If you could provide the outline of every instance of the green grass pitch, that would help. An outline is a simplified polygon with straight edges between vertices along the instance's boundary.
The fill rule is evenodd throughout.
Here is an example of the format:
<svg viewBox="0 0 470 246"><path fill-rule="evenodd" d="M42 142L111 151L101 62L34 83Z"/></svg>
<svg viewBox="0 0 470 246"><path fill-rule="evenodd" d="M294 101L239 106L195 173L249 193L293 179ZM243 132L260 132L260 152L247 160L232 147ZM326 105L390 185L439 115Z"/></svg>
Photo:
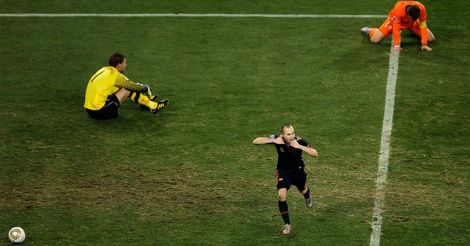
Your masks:
<svg viewBox="0 0 470 246"><path fill-rule="evenodd" d="M309 19L227 18L0 18L0 245L8 245L7 232L13 226L23 226L27 235L24 245L363 245L369 244L390 48L390 38L375 46L359 34L360 27L381 25L382 19L322 18ZM466 1L427 1L428 25L437 37L431 53L420 52L417 38L403 33L404 49L400 55L390 159L381 245L468 245L470 241L470 143L469 28L470 17L463 13L468 6ZM0 0L0 13L254 13L277 14L359 14L386 15L395 1L306 1L208 1L14 1ZM119 119L101 122L91 120L82 107L87 80L116 51L124 52L130 64L125 74L134 81L150 84L158 94L171 100L169 107L156 115L141 111L138 106L130 102L122 104ZM282 221L278 213L274 175L276 155L273 146L255 146L250 143L254 137L274 134L284 122L292 122L298 134L307 139L321 154L316 160L305 155L310 185L316 204L313 210L306 209L302 196L292 189L288 199L294 234L285 238L280 232Z"/></svg>

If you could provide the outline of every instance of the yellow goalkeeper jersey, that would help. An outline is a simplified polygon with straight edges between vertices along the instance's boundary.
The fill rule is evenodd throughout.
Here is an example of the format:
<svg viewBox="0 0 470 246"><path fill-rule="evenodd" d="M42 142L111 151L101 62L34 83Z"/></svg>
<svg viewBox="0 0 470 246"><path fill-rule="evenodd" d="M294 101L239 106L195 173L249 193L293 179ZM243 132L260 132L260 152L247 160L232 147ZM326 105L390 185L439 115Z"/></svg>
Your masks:
<svg viewBox="0 0 470 246"><path fill-rule="evenodd" d="M91 110L99 110L104 106L106 101L109 96L117 92L121 88L125 88L132 91L145 91L147 88L143 85L134 82L130 80L120 72L114 67L110 66L106 66L98 70L90 79L88 83L85 96L85 100L84 107Z"/></svg>

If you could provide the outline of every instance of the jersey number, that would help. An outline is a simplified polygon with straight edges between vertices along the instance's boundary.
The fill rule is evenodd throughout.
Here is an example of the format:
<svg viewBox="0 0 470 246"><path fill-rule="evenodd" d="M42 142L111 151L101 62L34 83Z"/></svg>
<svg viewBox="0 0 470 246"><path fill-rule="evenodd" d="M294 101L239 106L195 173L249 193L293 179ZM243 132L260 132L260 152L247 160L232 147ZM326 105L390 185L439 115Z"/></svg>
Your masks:
<svg viewBox="0 0 470 246"><path fill-rule="evenodd" d="M90 83L92 83L95 78L96 80L96 76L97 77L103 73L105 71L102 71L98 73L91 78Z"/></svg>

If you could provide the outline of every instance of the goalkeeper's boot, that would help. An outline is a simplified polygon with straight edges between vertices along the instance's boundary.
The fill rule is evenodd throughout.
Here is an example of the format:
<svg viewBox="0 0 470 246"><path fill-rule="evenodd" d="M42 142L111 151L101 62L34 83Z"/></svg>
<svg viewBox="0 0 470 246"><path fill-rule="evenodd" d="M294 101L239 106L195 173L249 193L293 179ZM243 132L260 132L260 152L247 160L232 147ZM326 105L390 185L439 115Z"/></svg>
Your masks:
<svg viewBox="0 0 470 246"><path fill-rule="evenodd" d="M282 231L283 235L287 235L286 236L290 234L291 233L292 227L290 224L285 224Z"/></svg>
<svg viewBox="0 0 470 246"><path fill-rule="evenodd" d="M168 99L164 99L162 100L157 102L157 107L155 109L151 109L150 111L155 114L156 113L166 106L167 104L168 106L169 101Z"/></svg>
<svg viewBox="0 0 470 246"><path fill-rule="evenodd" d="M304 200L306 200L306 205L308 208L312 208L314 204L313 200L311 197Z"/></svg>

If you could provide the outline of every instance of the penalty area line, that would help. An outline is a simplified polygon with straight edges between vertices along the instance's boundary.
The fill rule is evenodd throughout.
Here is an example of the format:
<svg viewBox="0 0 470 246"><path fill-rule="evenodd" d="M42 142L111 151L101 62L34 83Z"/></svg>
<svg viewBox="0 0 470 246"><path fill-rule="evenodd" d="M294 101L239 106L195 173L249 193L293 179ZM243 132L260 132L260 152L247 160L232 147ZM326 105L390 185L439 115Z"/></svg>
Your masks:
<svg viewBox="0 0 470 246"><path fill-rule="evenodd" d="M388 76L387 82L385 106L381 138L380 154L379 157L377 174L376 185L376 190L374 200L373 216L371 225L372 231L370 238L370 246L379 246L382 226L382 219L385 195L385 188L387 177L389 161L391 136L393 124L393 119L395 96L395 92L398 70L399 52L395 51L392 44L390 54Z"/></svg>
<svg viewBox="0 0 470 246"><path fill-rule="evenodd" d="M0 17L73 17L181 17L204 18L212 17L233 18L386 18L386 15L374 15L360 14L356 15L348 14L241 14L231 13L233 14L225 13L156 13L0 13Z"/></svg>

